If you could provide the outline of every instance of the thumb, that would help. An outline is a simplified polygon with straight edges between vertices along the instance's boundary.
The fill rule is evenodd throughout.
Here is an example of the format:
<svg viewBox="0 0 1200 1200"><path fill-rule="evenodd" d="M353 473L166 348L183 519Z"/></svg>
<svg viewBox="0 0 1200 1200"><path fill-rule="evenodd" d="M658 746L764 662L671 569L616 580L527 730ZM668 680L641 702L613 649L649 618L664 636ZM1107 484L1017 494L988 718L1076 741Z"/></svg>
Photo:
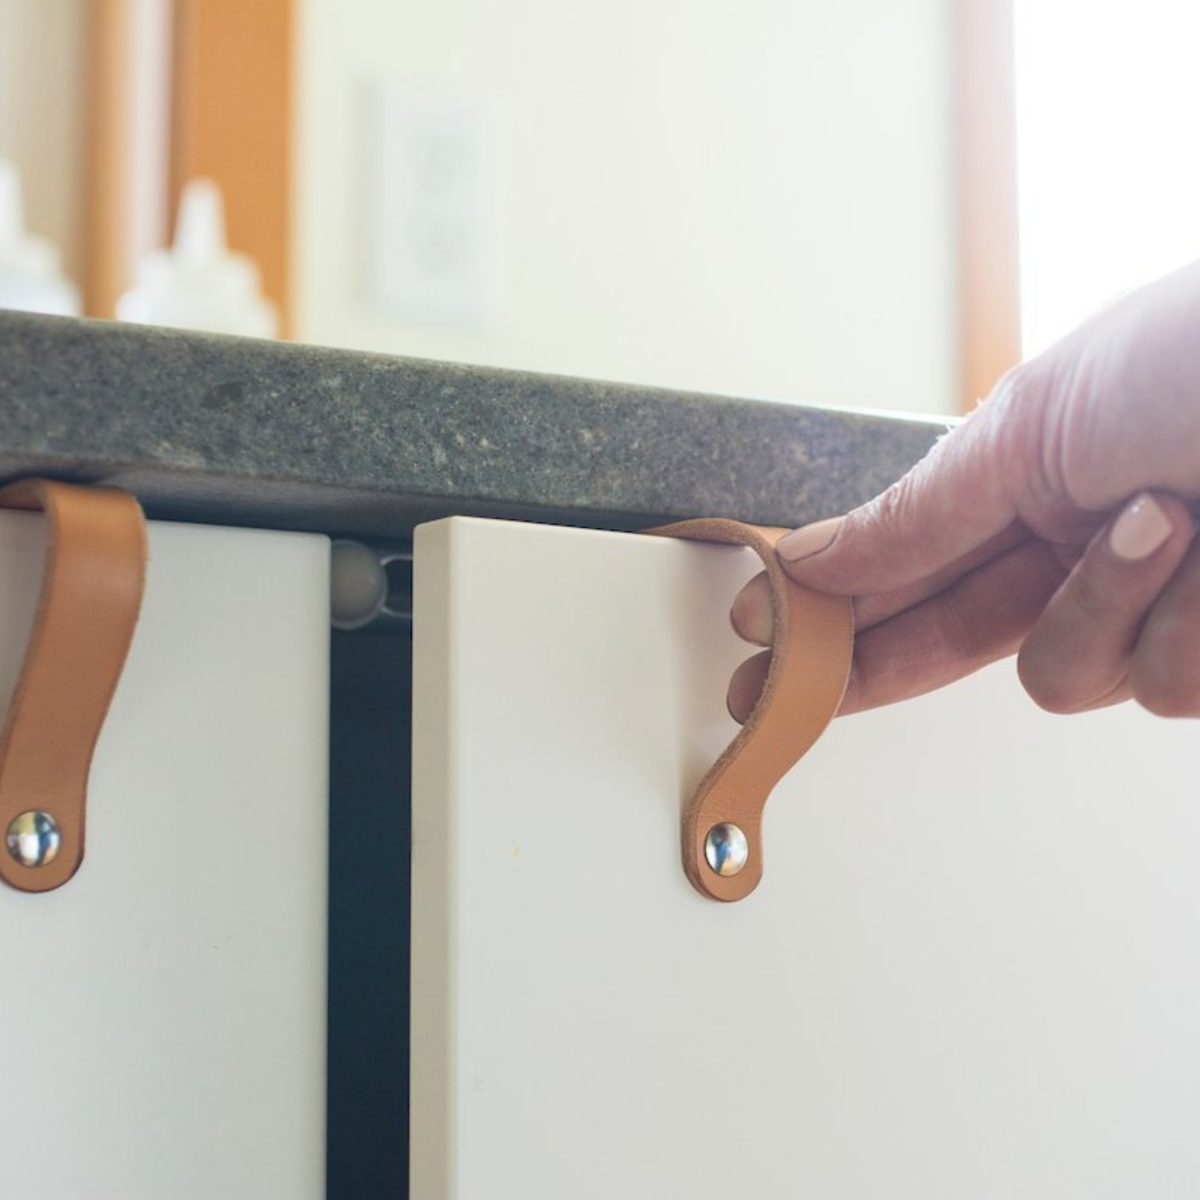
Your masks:
<svg viewBox="0 0 1200 1200"><path fill-rule="evenodd" d="M805 526L783 537L775 546L781 565L794 580L817 590L847 595L893 591L944 570L1006 531L1017 517L1016 498L1024 472L1020 439L1011 431L1021 423L1011 411L1012 376L1002 380L992 398L950 433L942 437L926 457L878 497L846 515Z"/></svg>

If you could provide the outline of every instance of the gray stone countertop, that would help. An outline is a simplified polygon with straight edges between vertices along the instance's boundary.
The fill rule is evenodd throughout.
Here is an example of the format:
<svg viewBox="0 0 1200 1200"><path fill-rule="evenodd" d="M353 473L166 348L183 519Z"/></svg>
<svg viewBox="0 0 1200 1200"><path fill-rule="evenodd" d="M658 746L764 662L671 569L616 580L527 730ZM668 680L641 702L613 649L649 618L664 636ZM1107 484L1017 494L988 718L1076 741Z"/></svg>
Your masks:
<svg viewBox="0 0 1200 1200"><path fill-rule="evenodd" d="M297 529L384 539L406 537L418 522L454 512L631 530L676 517L718 515L787 526L843 511L878 492L924 454L946 423L776 404L288 344L0 311L0 478L33 474L126 487L158 518Z"/></svg>

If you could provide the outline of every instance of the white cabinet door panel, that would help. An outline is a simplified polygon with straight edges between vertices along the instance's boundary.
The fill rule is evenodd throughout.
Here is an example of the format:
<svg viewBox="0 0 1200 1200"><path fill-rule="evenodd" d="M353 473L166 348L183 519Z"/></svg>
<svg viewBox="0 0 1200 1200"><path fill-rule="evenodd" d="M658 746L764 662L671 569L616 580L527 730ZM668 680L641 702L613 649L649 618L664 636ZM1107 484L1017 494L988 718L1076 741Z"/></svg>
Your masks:
<svg viewBox="0 0 1200 1200"><path fill-rule="evenodd" d="M0 1194L28 1200L297 1200L324 1196L325 1022L328 670L328 542L314 536L150 523L147 591L128 661L98 745L89 788L86 857L76 877L57 891L32 896L0 886L0 1063ZM42 572L42 516L0 512L0 701L8 703L23 656Z"/></svg>
<svg viewBox="0 0 1200 1200"><path fill-rule="evenodd" d="M1022 696L1009 663L910 705L839 721L774 794L765 817L765 879L748 901L724 906L695 894L679 866L679 814L692 788L735 730L722 700L729 671L748 650L728 631L728 603L756 566L749 552L636 536L458 519L420 528L416 546L412 1062L412 1195L415 1200L810 1197L826 1200L1195 1197L1200 1180L1200 812L1195 724L1157 721L1127 707L1081 718L1049 718Z"/></svg>

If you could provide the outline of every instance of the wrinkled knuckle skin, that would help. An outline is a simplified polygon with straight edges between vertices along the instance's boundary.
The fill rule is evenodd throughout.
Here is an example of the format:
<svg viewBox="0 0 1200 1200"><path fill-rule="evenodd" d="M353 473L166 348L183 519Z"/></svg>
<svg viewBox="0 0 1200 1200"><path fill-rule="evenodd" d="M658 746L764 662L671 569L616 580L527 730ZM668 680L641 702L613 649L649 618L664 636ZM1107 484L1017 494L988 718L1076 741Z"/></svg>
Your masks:
<svg viewBox="0 0 1200 1200"><path fill-rule="evenodd" d="M883 564L889 573L902 566L903 551L892 553L891 546L903 546L908 528L911 523L915 483L911 473L890 486L861 509L848 515L840 535L844 540L859 533L872 534L873 556L877 561L882 558Z"/></svg>
<svg viewBox="0 0 1200 1200"><path fill-rule="evenodd" d="M910 476L905 476L880 494L866 507L864 515L873 523L890 531L898 531L904 528L911 502L912 485Z"/></svg>

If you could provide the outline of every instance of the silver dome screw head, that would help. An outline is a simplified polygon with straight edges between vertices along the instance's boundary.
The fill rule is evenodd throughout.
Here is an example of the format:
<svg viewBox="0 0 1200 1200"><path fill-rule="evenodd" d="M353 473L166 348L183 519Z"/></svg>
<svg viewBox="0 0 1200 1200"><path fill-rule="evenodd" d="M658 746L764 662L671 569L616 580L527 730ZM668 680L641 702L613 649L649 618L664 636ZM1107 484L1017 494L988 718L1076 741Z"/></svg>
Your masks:
<svg viewBox="0 0 1200 1200"><path fill-rule="evenodd" d="M708 833L705 844L705 856L710 869L719 876L728 877L736 875L745 867L749 854L748 844L745 834L736 824L726 822L714 826Z"/></svg>
<svg viewBox="0 0 1200 1200"><path fill-rule="evenodd" d="M29 868L39 868L47 865L55 859L61 847L61 833L58 823L51 814L40 810L30 810L19 814L10 822L6 835L6 844L9 855L20 865Z"/></svg>

